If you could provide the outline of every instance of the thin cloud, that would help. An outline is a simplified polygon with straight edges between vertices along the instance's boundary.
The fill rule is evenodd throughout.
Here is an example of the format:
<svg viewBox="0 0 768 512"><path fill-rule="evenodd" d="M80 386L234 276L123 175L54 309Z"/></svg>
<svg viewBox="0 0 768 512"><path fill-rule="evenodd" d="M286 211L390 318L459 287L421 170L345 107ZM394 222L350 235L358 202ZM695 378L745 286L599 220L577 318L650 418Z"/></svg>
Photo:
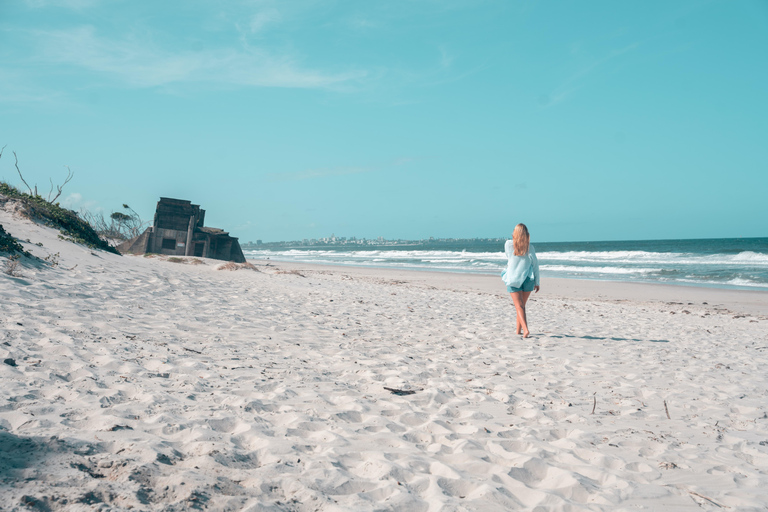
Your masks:
<svg viewBox="0 0 768 512"><path fill-rule="evenodd" d="M280 20L281 17L278 9L270 8L252 15L249 24L249 28L251 32L258 32L264 29L268 25L275 23Z"/></svg>
<svg viewBox="0 0 768 512"><path fill-rule="evenodd" d="M625 47L612 51L606 56L593 62L572 75L566 80L549 95L541 95L538 102L544 107L551 107L563 101L582 86L585 79L596 70L611 61L627 53L636 49L641 45L638 41Z"/></svg>
<svg viewBox="0 0 768 512"><path fill-rule="evenodd" d="M0 68L0 103L13 104L23 104L60 103L63 99L61 93L45 90L36 85L23 74L16 70Z"/></svg>
<svg viewBox="0 0 768 512"><path fill-rule="evenodd" d="M246 222L235 226L231 228L230 229L230 233L235 233L249 230L250 229L254 226L253 222L249 220L249 221Z"/></svg>
<svg viewBox="0 0 768 512"><path fill-rule="evenodd" d="M408 164L417 161L426 159L426 157L412 157L406 156L404 157L399 157L392 161L392 165L397 166L407 165Z"/></svg>
<svg viewBox="0 0 768 512"><path fill-rule="evenodd" d="M25 2L29 7L38 9L50 7L57 7L78 10L96 6L102 0L25 0Z"/></svg>
<svg viewBox="0 0 768 512"><path fill-rule="evenodd" d="M303 181L313 179L319 179L339 176L359 174L369 172L374 168L366 167L335 167L333 168L320 168L292 173L273 173L269 175L271 181Z"/></svg>
<svg viewBox="0 0 768 512"><path fill-rule="evenodd" d="M364 166L342 166L326 168L318 168L292 173L272 173L268 175L270 180L275 182L286 181L301 181L313 179L319 179L331 177L360 174L372 172L388 168L406 165L413 162L426 159L428 157L415 157L406 156L393 159L386 162Z"/></svg>
<svg viewBox="0 0 768 512"><path fill-rule="evenodd" d="M351 18L348 22L348 24L353 30L361 32L366 31L378 27L378 25L375 21L371 21L370 19L358 16Z"/></svg>
<svg viewBox="0 0 768 512"><path fill-rule="evenodd" d="M38 102L50 98L55 90L61 93L75 81L88 80L88 86L102 87L157 88L173 93L190 89L215 89L267 87L313 89L349 92L392 90L413 85L427 87L460 80L484 67L467 70L457 69L458 59L452 50L439 46L432 64L409 70L371 62L333 66L313 64L309 57L298 53L295 45L274 46L266 34L273 29L288 33L320 7L314 0L297 4L265 0L238 3L208 16L219 38L214 46L202 46L198 37L192 47L183 39L173 40L171 33L147 28L143 23L125 24L127 31L108 31L100 23L53 29L27 28L0 25L0 35L16 42L5 65L7 70L14 70L24 75L18 84L29 82L43 83L40 78L55 75L66 80L46 81L47 90L38 95L24 94L26 88L20 86L17 93L0 98L0 102ZM375 10L343 21L360 29L369 29L398 20L404 14L384 9L386 16ZM68 7L73 10L109 4L106 0L25 0L31 7ZM228 43L222 42L227 36L236 36Z"/></svg>
<svg viewBox="0 0 768 512"><path fill-rule="evenodd" d="M331 73L303 68L296 60L288 56L277 56L261 49L228 48L194 51L172 51L155 45L147 35L140 37L134 35L121 39L111 39L99 36L93 26L84 26L73 29L45 31L38 30L27 33L35 39L39 50L36 60L47 65L51 64L77 67L112 78L132 87L154 87L183 83L202 83L243 86L302 88L330 88L362 79L367 75L362 71Z"/></svg>
<svg viewBox="0 0 768 512"><path fill-rule="evenodd" d="M64 207L69 209L73 209L77 207L82 202L83 198L81 194L77 192L74 192L65 197L61 202Z"/></svg>
<svg viewBox="0 0 768 512"><path fill-rule="evenodd" d="M442 46L439 48L441 56L440 63L441 67L446 68L450 67L453 63L454 59L454 56L448 53L448 51Z"/></svg>

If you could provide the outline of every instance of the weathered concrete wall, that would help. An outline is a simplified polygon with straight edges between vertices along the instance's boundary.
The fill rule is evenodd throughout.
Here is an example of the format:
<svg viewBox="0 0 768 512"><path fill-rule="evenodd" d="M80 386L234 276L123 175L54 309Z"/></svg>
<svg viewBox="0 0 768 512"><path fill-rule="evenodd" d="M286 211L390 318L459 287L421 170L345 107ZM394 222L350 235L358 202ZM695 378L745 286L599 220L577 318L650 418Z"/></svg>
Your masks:
<svg viewBox="0 0 768 512"><path fill-rule="evenodd" d="M147 252L152 252L160 254L184 256L186 252L187 229L181 231L171 229L155 228L151 239L150 250Z"/></svg>
<svg viewBox="0 0 768 512"><path fill-rule="evenodd" d="M229 260L239 263L245 263L246 259L237 238L235 238L232 246L230 255Z"/></svg>
<svg viewBox="0 0 768 512"><path fill-rule="evenodd" d="M116 246L116 249L122 254L132 254L139 255L147 253L148 244L151 238L152 232L152 228L150 227L145 230L141 235L130 240L128 240Z"/></svg>
<svg viewBox="0 0 768 512"><path fill-rule="evenodd" d="M154 222L154 226L158 228L186 231L189 225L190 217L194 217L194 227L202 227L202 219L204 219L204 210L200 209L199 205L194 205L189 201L162 197L157 204Z"/></svg>

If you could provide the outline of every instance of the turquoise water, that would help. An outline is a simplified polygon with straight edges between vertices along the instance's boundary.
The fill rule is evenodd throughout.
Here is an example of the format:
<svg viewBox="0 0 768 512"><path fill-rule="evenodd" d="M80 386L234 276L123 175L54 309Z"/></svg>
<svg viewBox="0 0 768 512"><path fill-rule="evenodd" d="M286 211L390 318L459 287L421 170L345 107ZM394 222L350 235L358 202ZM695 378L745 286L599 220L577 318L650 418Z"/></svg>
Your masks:
<svg viewBox="0 0 768 512"><path fill-rule="evenodd" d="M543 277L554 277L681 284L727 288L768 290L768 238L744 238L735 239L631 241L544 243L534 243L541 267ZM462 240L416 244L405 246L329 246L291 247L269 250L244 250L247 258L331 264L490 274L500 273L506 263L502 242Z"/></svg>

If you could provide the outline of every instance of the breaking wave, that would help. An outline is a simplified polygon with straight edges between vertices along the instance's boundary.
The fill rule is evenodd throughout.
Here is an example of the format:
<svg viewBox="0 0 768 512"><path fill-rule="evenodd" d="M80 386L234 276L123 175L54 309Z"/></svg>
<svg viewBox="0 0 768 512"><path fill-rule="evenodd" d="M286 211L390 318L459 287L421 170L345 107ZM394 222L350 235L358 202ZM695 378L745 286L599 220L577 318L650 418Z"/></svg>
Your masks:
<svg viewBox="0 0 768 512"><path fill-rule="evenodd" d="M692 284L732 288L768 289L768 250L761 252L768 240L758 239L760 250L739 250L739 240L718 240L713 253L713 242L694 244L690 241L658 241L659 249L654 251L653 242L638 242L637 245L644 245L643 250L625 249L629 242L616 242L613 249L610 242L542 244L537 254L543 276L591 279ZM463 250L425 250L392 247L355 250L341 246L330 248L299 248L266 250L245 250L246 257L253 259L266 259L332 265L345 265L488 274L500 273L506 265L506 258L502 250L495 250L500 244L486 244ZM584 245L601 245L601 250L583 250ZM664 250L672 245L685 250L677 251Z"/></svg>

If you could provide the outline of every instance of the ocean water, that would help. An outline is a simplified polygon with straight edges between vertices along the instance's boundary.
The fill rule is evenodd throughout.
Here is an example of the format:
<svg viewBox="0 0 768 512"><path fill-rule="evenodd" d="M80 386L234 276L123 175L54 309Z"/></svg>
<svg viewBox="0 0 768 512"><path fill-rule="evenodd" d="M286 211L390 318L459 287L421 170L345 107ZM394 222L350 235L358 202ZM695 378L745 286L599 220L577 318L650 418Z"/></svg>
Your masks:
<svg viewBox="0 0 768 512"><path fill-rule="evenodd" d="M552 243L533 243L539 259L542 277L554 277L677 284L739 289L768 290L768 238L743 238L734 239L584 242ZM406 246L316 246L244 251L247 258L339 265L348 265L487 274L499 274L506 264L502 242L467 240L418 244Z"/></svg>

